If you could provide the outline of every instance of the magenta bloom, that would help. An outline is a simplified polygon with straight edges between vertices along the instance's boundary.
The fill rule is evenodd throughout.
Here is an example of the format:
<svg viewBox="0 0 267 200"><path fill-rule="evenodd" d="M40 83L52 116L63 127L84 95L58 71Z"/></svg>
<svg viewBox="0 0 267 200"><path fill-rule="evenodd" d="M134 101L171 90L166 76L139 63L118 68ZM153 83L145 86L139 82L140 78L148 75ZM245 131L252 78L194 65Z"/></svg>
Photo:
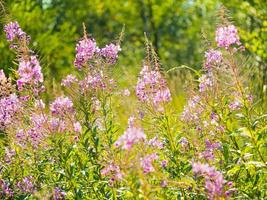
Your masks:
<svg viewBox="0 0 267 200"><path fill-rule="evenodd" d="M73 104L71 100L67 97L60 96L62 97L58 97L53 103L51 103L50 107L50 111L51 111L53 115L61 116L65 116L67 114L72 114L74 111Z"/></svg>
<svg viewBox="0 0 267 200"><path fill-rule="evenodd" d="M86 64L89 60L93 58L94 54L94 53L98 51L98 49L96 45L96 42L92 39L85 38L85 39L80 40L76 46L76 55L75 59L74 64L78 69L81 69L82 66Z"/></svg>
<svg viewBox="0 0 267 200"><path fill-rule="evenodd" d="M70 74L69 76L68 74L66 78L62 80L61 85L64 86L68 87L72 85L70 84L77 82L78 80L76 77L76 76Z"/></svg>
<svg viewBox="0 0 267 200"><path fill-rule="evenodd" d="M158 70L151 70L150 67L149 67L145 65L140 73L137 84L136 89L136 94L138 98L140 101L149 103L150 102L157 106L161 103L163 102L167 102L171 101L171 96L170 91L167 86L167 84L164 78L163 78Z"/></svg>
<svg viewBox="0 0 267 200"><path fill-rule="evenodd" d="M32 180L33 182L33 177L31 176L27 177L26 177L22 179L22 180L17 183L17 187L19 188L22 193L33 193L34 189L34 186Z"/></svg>
<svg viewBox="0 0 267 200"><path fill-rule="evenodd" d="M14 124L14 118L21 108L21 104L16 94L11 94L10 96L6 97L0 99L0 130L4 130L8 125Z"/></svg>
<svg viewBox="0 0 267 200"><path fill-rule="evenodd" d="M154 161L159 159L158 155L155 153L148 155L145 157L141 159L141 165L143 169L144 174L145 174L155 171L155 170L152 164Z"/></svg>
<svg viewBox="0 0 267 200"><path fill-rule="evenodd" d="M207 191L209 199L214 199L219 197L224 196L224 186L226 182L223 177L222 173L218 171L216 171L215 167L212 166L212 167L207 164L203 164L199 162L192 164L193 171L195 174L196 175L201 176L205 178L205 188Z"/></svg>
<svg viewBox="0 0 267 200"><path fill-rule="evenodd" d="M217 66L222 63L222 53L220 51L212 49L211 49L205 52L205 54L206 61L205 62L205 67L208 68L209 68L214 65Z"/></svg>
<svg viewBox="0 0 267 200"><path fill-rule="evenodd" d="M43 82L43 75L41 71L41 68L36 56L31 56L29 60L20 60L18 69L19 79L17 80L18 88L19 90L23 90L23 87L26 85L33 86L35 89L38 84Z"/></svg>
<svg viewBox="0 0 267 200"><path fill-rule="evenodd" d="M19 22L14 21L16 22L11 22L8 24L4 26L4 32L5 30L7 40L11 42L15 40L17 37L20 41L23 40L25 37L25 39L29 39L29 38L24 31L23 32L18 23Z"/></svg>
<svg viewBox="0 0 267 200"><path fill-rule="evenodd" d="M218 47L223 47L227 49L229 49L230 46L235 44L239 45L241 44L239 40L238 32L235 26L234 25L230 25L228 26L222 27L218 27L216 31L216 37L215 39L217 43Z"/></svg>
<svg viewBox="0 0 267 200"><path fill-rule="evenodd" d="M122 149L131 149L133 145L134 144L138 142L146 139L146 135L144 133L142 129L133 127L129 127L119 139L115 142L115 146L122 146Z"/></svg>
<svg viewBox="0 0 267 200"><path fill-rule="evenodd" d="M121 49L119 45L116 45L112 43L108 45L107 45L103 48L100 50L100 55L104 57L109 63L114 64L116 61L118 57L118 53L122 50Z"/></svg>

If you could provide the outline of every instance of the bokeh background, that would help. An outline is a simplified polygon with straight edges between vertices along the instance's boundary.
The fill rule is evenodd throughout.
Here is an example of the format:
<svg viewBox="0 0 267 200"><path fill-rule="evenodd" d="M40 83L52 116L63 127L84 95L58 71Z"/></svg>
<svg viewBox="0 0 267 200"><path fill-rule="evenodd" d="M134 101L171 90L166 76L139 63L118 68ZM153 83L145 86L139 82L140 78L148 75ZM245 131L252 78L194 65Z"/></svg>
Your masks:
<svg viewBox="0 0 267 200"><path fill-rule="evenodd" d="M46 79L50 82L58 82L67 74L74 70L73 62L75 54L75 46L77 41L83 34L82 22L86 25L88 33L95 38L99 46L103 46L107 43L117 40L124 24L125 28L124 40L121 45L122 51L118 62L116 66L115 75L119 82L128 86L132 85L136 82L136 78L145 56L144 39L144 32L147 33L158 53L162 67L166 70L183 65L197 69L201 69L205 46L205 38L214 39L214 31L218 22L218 10L222 4L229 10L229 17L238 28L242 42L247 49L245 53L248 58L247 71L252 81L255 91L260 98L266 97L267 68L267 5L266 0L142 0L6 0L2 3L6 9L1 9L0 54L0 67L7 72L16 67L14 61L14 55L9 49L3 31L3 25L9 20L17 20L21 26L32 37L32 47L38 53ZM170 82L178 91L186 78L183 70L178 70L170 74Z"/></svg>

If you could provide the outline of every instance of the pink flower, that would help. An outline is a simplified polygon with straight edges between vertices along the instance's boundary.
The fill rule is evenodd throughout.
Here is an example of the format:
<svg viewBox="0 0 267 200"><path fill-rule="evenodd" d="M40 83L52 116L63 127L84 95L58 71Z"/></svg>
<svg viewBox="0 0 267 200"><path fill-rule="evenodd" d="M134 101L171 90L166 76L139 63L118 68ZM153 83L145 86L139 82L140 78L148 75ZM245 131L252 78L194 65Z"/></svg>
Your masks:
<svg viewBox="0 0 267 200"><path fill-rule="evenodd" d="M138 142L146 139L146 135L144 133L142 129L133 127L129 127L119 139L115 142L115 146L118 147L118 146L122 146L122 149L131 149L133 145L134 144Z"/></svg>
<svg viewBox="0 0 267 200"><path fill-rule="evenodd" d="M73 83L77 82L78 80L76 77L76 76L70 74L69 76L68 74L66 78L62 80L61 85L64 86L68 86L68 87Z"/></svg>
<svg viewBox="0 0 267 200"><path fill-rule="evenodd" d="M100 55L104 57L109 63L114 64L116 61L118 57L118 53L122 50L121 49L119 45L116 45L112 43L108 45L107 45L103 48L100 50Z"/></svg>
<svg viewBox="0 0 267 200"><path fill-rule="evenodd" d="M81 133L82 131L82 127L80 123L79 122L75 122L73 125L74 127L74 131L78 133Z"/></svg>
<svg viewBox="0 0 267 200"><path fill-rule="evenodd" d="M221 64L223 58L222 57L222 53L220 51L212 49L211 49L205 52L205 54L206 61L205 62L205 66L206 68L210 68L212 65L219 66L217 65Z"/></svg>
<svg viewBox="0 0 267 200"><path fill-rule="evenodd" d="M222 27L218 27L216 31L216 37L215 39L217 43L218 47L226 47L224 48L229 49L230 46L234 44L240 45L239 37L237 32L238 32L235 26L234 25L230 25L228 26Z"/></svg>
<svg viewBox="0 0 267 200"><path fill-rule="evenodd" d="M50 106L50 110L54 116L55 115L63 116L67 114L72 114L74 111L73 104L71 100L67 97L60 96L62 97L58 97L53 103L52 102Z"/></svg>
<svg viewBox="0 0 267 200"><path fill-rule="evenodd" d="M155 171L155 170L152 164L155 160L159 159L158 155L156 153L152 153L154 154L151 154L141 159L141 165L143 169L143 171L145 174Z"/></svg>
<svg viewBox="0 0 267 200"><path fill-rule="evenodd" d="M78 69L81 69L82 66L86 64L89 60L93 58L94 54L94 53L98 51L98 49L96 45L96 42L92 39L85 38L81 40L80 40L76 46L76 55L75 59L74 64Z"/></svg>
<svg viewBox="0 0 267 200"><path fill-rule="evenodd" d="M4 26L4 32L5 30L7 40L12 42L13 40L14 42L15 38L18 38L20 41L24 39L28 39L29 41L29 38L24 31L23 32L19 25L17 21L13 22L11 22L8 24Z"/></svg>
<svg viewBox="0 0 267 200"><path fill-rule="evenodd" d="M157 108L161 102L167 102L171 101L171 95L166 83L165 79L163 78L158 70L151 70L150 67L145 65L140 73L137 84L136 89L136 94L139 100L143 102L149 103L149 102L153 103Z"/></svg>

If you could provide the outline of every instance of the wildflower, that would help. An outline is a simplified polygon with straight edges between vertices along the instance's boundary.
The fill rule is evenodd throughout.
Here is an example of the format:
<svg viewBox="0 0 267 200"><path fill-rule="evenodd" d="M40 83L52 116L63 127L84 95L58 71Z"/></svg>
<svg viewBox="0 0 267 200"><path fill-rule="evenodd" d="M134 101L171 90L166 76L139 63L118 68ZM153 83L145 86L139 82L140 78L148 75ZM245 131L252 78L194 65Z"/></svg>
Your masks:
<svg viewBox="0 0 267 200"><path fill-rule="evenodd" d="M22 180L17 183L17 187L19 188L22 193L33 193L34 189L34 186L32 182L33 181L33 177L31 176L27 177L26 177L22 179Z"/></svg>
<svg viewBox="0 0 267 200"><path fill-rule="evenodd" d="M15 157L16 153L17 152L13 149L5 148L5 162L9 164L10 162L11 164L12 159Z"/></svg>
<svg viewBox="0 0 267 200"><path fill-rule="evenodd" d="M154 161L158 159L159 159L158 155L155 153L148 155L145 157L141 159L141 165L143 169L143 173L145 174L155 171L155 170L152 164L153 162Z"/></svg>
<svg viewBox="0 0 267 200"><path fill-rule="evenodd" d="M208 88L212 87L213 84L211 78L211 74L203 74L199 79L199 91L202 92L206 91Z"/></svg>
<svg viewBox="0 0 267 200"><path fill-rule="evenodd" d="M130 92L129 89L125 89L123 92L123 95L126 96L130 96Z"/></svg>
<svg viewBox="0 0 267 200"><path fill-rule="evenodd" d="M61 85L64 86L68 87L73 83L77 82L78 80L76 77L76 76L70 74L69 76L68 74L66 78L62 80Z"/></svg>
<svg viewBox="0 0 267 200"><path fill-rule="evenodd" d="M82 131L82 127L80 123L79 122L75 122L73 125L74 127L74 131L78 133L81 133Z"/></svg>
<svg viewBox="0 0 267 200"><path fill-rule="evenodd" d="M4 200L6 196L8 200L9 199L13 199L12 198L10 198L14 196L14 192L12 190L9 186L4 180L0 179L0 198L1 196Z"/></svg>
<svg viewBox="0 0 267 200"><path fill-rule="evenodd" d="M98 49L96 45L96 42L92 39L85 38L81 40L80 40L76 46L76 55L74 63L75 67L76 67L79 69L86 64L89 60L93 58L94 54L94 53L98 51Z"/></svg>
<svg viewBox="0 0 267 200"><path fill-rule="evenodd" d="M205 52L205 54L206 61L205 62L205 67L209 69L210 67L214 65L217 66L220 64L221 64L223 58L222 57L222 53L220 51L212 49L211 49Z"/></svg>
<svg viewBox="0 0 267 200"><path fill-rule="evenodd" d="M138 98L141 102L148 102L146 103L152 102L157 107L160 103L165 102L165 103L171 101L171 95L166 83L165 79L163 79L163 78L158 70L151 70L150 67L145 65L140 73L140 78L139 76L136 88L136 94Z"/></svg>
<svg viewBox="0 0 267 200"><path fill-rule="evenodd" d="M168 163L168 161L167 160L163 160L161 163L161 165L163 168L167 168L166 167Z"/></svg>
<svg viewBox="0 0 267 200"><path fill-rule="evenodd" d="M119 166L118 165L110 164L109 165L105 167L105 168L101 170L101 175L105 176L109 176L111 177L110 180L110 185L112 185L115 180L120 181L121 181L123 177L123 173L121 171Z"/></svg>
<svg viewBox="0 0 267 200"><path fill-rule="evenodd" d="M238 100L234 100L233 102L229 103L229 107L230 111L234 111L238 110L242 107L242 103Z"/></svg>
<svg viewBox="0 0 267 200"><path fill-rule="evenodd" d="M9 97L5 97L1 99L0 100L0 130L4 130L5 128L11 124L14 124L14 120L16 115L19 111L21 109L21 105L19 100L16 94L11 94Z"/></svg>
<svg viewBox="0 0 267 200"><path fill-rule="evenodd" d="M19 62L18 72L19 78L17 81L18 87L19 90L23 90L23 87L26 85L36 87L38 84L43 82L43 76L39 62L36 56L30 56L29 60L25 60L21 59Z"/></svg>
<svg viewBox="0 0 267 200"><path fill-rule="evenodd" d="M5 30L7 40L12 42L13 41L17 38L21 41L28 38L29 41L29 38L24 31L23 32L18 23L19 22L14 21L16 22L11 22L8 24L4 26L4 32Z"/></svg>
<svg viewBox="0 0 267 200"><path fill-rule="evenodd" d="M162 149L163 147L163 143L159 141L157 137L155 137L151 139L146 143L150 146L155 147L159 149Z"/></svg>
<svg viewBox="0 0 267 200"><path fill-rule="evenodd" d="M197 175L203 176L205 179L205 189L207 190L209 199L213 199L224 196L224 185L226 182L223 177L222 173L218 171L216 171L215 167L211 167L207 164L203 164L198 162L192 164L193 172Z"/></svg>
<svg viewBox="0 0 267 200"><path fill-rule="evenodd" d="M85 79L79 82L79 85L81 89L83 92L88 91L96 90L101 89L105 89L107 88L107 84L104 81L104 77L100 74L102 73L98 73L93 76L92 75L88 75Z"/></svg>
<svg viewBox="0 0 267 200"><path fill-rule="evenodd" d="M60 200L65 198L66 194L65 192L60 189L61 188L56 187L55 189L54 187L53 195L53 199L56 200Z"/></svg>
<svg viewBox="0 0 267 200"><path fill-rule="evenodd" d="M217 43L218 47L226 47L224 48L229 49L230 46L234 44L240 45L239 37L237 32L238 32L235 26L234 25L230 25L228 26L222 27L218 27L216 31L216 37L215 39Z"/></svg>
<svg viewBox="0 0 267 200"><path fill-rule="evenodd" d="M114 64L116 61L118 57L118 53L122 50L121 49L119 45L116 45L112 43L110 44L105 46L104 48L100 49L100 55L104 57L109 63Z"/></svg>
<svg viewBox="0 0 267 200"><path fill-rule="evenodd" d="M67 114L72 114L74 111L73 104L71 100L67 97L66 97L60 96L62 97L58 97L53 103L51 103L50 107L50 111L51 111L53 115L63 116Z"/></svg>
<svg viewBox="0 0 267 200"><path fill-rule="evenodd" d="M115 142L115 146L118 147L118 146L122 146L122 149L131 149L133 145L134 144L138 142L146 139L146 135L144 133L142 129L133 127L129 127L124 133L123 135L119 137L119 139Z"/></svg>
<svg viewBox="0 0 267 200"><path fill-rule="evenodd" d="M0 70L0 98L6 97L13 93L15 90L15 89L11 82L11 79L6 77L3 71L4 70Z"/></svg>

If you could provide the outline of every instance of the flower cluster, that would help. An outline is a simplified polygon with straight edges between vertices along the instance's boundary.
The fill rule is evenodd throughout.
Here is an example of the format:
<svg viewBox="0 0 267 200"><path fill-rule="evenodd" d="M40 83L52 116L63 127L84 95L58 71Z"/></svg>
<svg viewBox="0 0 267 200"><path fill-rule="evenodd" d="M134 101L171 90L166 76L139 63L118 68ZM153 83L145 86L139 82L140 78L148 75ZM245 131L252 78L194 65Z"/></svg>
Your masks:
<svg viewBox="0 0 267 200"><path fill-rule="evenodd" d="M76 76L70 74L69 76L68 74L66 78L62 80L61 85L66 87L70 87L72 83L74 83L78 81L78 78L77 80Z"/></svg>
<svg viewBox="0 0 267 200"><path fill-rule="evenodd" d="M20 41L24 40L22 39L26 39L28 38L29 40L29 36L27 36L25 32L21 29L18 23L18 22L14 21L16 22L11 22L8 24L4 26L4 30L6 34L6 37L8 41L13 42L16 38Z"/></svg>
<svg viewBox="0 0 267 200"><path fill-rule="evenodd" d="M9 186L4 180L0 179L0 198L5 199L10 199L14 196L14 192L12 190Z"/></svg>
<svg viewBox="0 0 267 200"><path fill-rule="evenodd" d="M205 67L208 69L212 67L213 66L217 66L221 64L223 59L222 54L220 51L212 49L211 49L205 52L205 54L206 61L205 62Z"/></svg>
<svg viewBox="0 0 267 200"><path fill-rule="evenodd" d="M223 47L227 49L229 49L230 46L235 44L239 45L241 44L239 40L238 32L235 26L233 25L228 25L230 26L219 27L217 28L216 33L216 37L215 39L217 43L218 47Z"/></svg>
<svg viewBox="0 0 267 200"><path fill-rule="evenodd" d="M53 199L56 200L61 200L65 198L66 194L65 192L60 189L61 188L56 187L53 192Z"/></svg>
<svg viewBox="0 0 267 200"><path fill-rule="evenodd" d="M201 157L205 158L207 160L213 160L214 158L214 151L217 150L221 149L221 143L219 142L212 143L209 139L206 139L205 142L206 145L206 149L201 153Z"/></svg>
<svg viewBox="0 0 267 200"><path fill-rule="evenodd" d="M30 56L29 59L21 59L19 62L19 66L18 71L19 79L17 80L18 88L19 90L23 90L23 88L27 85L34 88L37 88L38 84L43 83L43 76L39 62L36 56Z"/></svg>
<svg viewBox="0 0 267 200"><path fill-rule="evenodd" d="M168 88L165 80L162 76L158 70L151 70L150 66L144 65L139 77L138 80L136 88L136 94L139 100L143 102L147 102L147 103L151 102L157 107L160 103L165 102L165 103L171 101L171 96L169 88Z"/></svg>
<svg viewBox="0 0 267 200"><path fill-rule="evenodd" d="M0 130L4 130L8 125L13 124L16 122L14 121L17 113L20 111L21 105L20 101L16 94L11 94L10 96L6 97L0 99Z"/></svg>
<svg viewBox="0 0 267 200"><path fill-rule="evenodd" d="M111 176L110 181L109 179L110 183L111 186L114 181L121 181L123 177L123 175L121 171L119 166L118 165L110 164L109 165L105 167L105 168L101 170L101 175L106 176Z"/></svg>
<svg viewBox="0 0 267 200"><path fill-rule="evenodd" d="M141 158L141 165L143 169L143 173L145 174L155 171L155 170L152 164L154 161L159 159L158 155L155 153L151 154L150 154L143 158Z"/></svg>
<svg viewBox="0 0 267 200"><path fill-rule="evenodd" d="M142 129L133 127L131 127L127 129L122 136L120 136L118 140L115 142L115 146L118 147L118 146L122 146L122 149L131 149L133 145L134 144L138 142L146 139L146 135L144 133Z"/></svg>
<svg viewBox="0 0 267 200"><path fill-rule="evenodd" d="M224 180L222 173L218 171L216 171L215 167L211 167L207 164L203 164L198 162L194 163L192 163L192 166L194 174L197 175L201 176L205 178L205 187L208 193L209 200L210 199L215 199L217 198L227 196L225 195L229 193L224 191L224 186L226 182L226 180Z"/></svg>
<svg viewBox="0 0 267 200"><path fill-rule="evenodd" d="M206 91L207 90L213 86L212 78L212 74L210 73L206 74L203 74L199 79L199 91L202 92Z"/></svg>
<svg viewBox="0 0 267 200"><path fill-rule="evenodd" d="M8 96L15 91L15 89L11 82L11 79L6 77L3 71L4 70L0 70L0 98L6 97Z"/></svg>
<svg viewBox="0 0 267 200"><path fill-rule="evenodd" d="M86 37L87 38L83 38L85 39L80 40L76 46L76 55L74 63L75 66L79 69L85 65L89 60L93 58L94 54L94 53L98 51L98 48L94 39L90 39Z"/></svg>
<svg viewBox="0 0 267 200"><path fill-rule="evenodd" d="M121 49L119 45L116 45L112 43L108 45L107 45L103 48L100 50L100 55L104 57L109 63L114 64L118 57L118 53L122 50Z"/></svg>
<svg viewBox="0 0 267 200"><path fill-rule="evenodd" d="M20 181L17 183L17 187L19 188L22 193L33 193L34 189L33 181L33 177L31 176L27 177L25 177Z"/></svg>
<svg viewBox="0 0 267 200"><path fill-rule="evenodd" d="M65 116L67 114L72 114L74 112L73 103L68 97L60 96L62 97L58 97L52 104L51 102L50 109L51 113L56 116Z"/></svg>

